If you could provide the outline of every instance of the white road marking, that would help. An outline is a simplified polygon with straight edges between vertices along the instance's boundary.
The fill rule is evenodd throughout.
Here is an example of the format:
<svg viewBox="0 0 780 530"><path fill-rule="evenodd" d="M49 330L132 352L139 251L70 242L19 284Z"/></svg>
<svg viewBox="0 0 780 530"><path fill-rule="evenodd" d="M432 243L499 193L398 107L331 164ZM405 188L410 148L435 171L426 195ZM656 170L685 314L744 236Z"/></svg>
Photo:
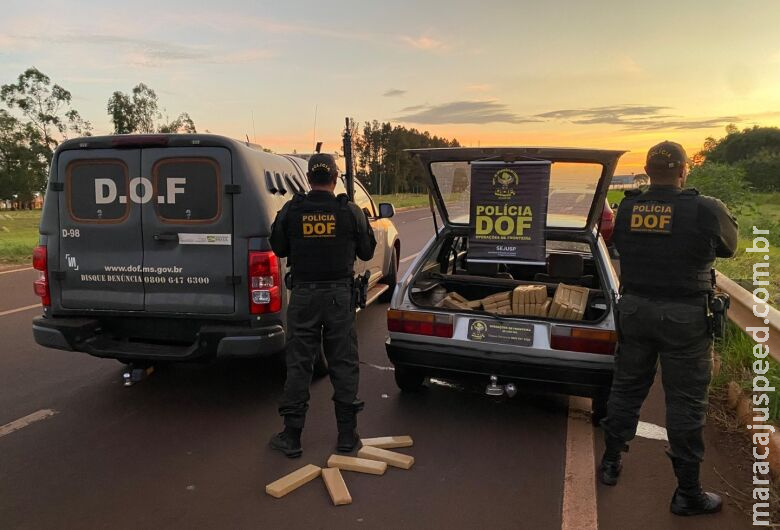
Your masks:
<svg viewBox="0 0 780 530"><path fill-rule="evenodd" d="M421 252L417 252L417 253L411 255L404 258L400 260L400 263L404 263L408 261L412 260L417 257L420 253Z"/></svg>
<svg viewBox="0 0 780 530"><path fill-rule="evenodd" d="M383 366L370 363L361 361L360 364L382 371L395 371L395 368L392 366Z"/></svg>
<svg viewBox="0 0 780 530"><path fill-rule="evenodd" d="M0 438L28 426L33 423L46 419L56 414L57 410L47 409L42 409L23 417L6 424L0 427Z"/></svg>
<svg viewBox="0 0 780 530"><path fill-rule="evenodd" d="M0 271L0 275L8 274L13 273L31 270L33 270L33 267L24 267L26 268L12 269L13 270Z"/></svg>
<svg viewBox="0 0 780 530"><path fill-rule="evenodd" d="M417 221L421 221L430 219L434 218L431 216L427 216L429 217L425 217L421 218L415 220Z"/></svg>
<svg viewBox="0 0 780 530"><path fill-rule="evenodd" d="M567 425L566 454L562 508L562 530L598 530L598 513L597 506L593 428L590 422L590 407L591 400L572 396L569 400L569 415Z"/></svg>
<svg viewBox="0 0 780 530"><path fill-rule="evenodd" d="M19 308L3 311L0 312L0 317L6 316L17 313L29 310L35 308L41 308L41 303L35 304Z"/></svg>
<svg viewBox="0 0 780 530"><path fill-rule="evenodd" d="M639 421L637 429L636 435L645 438L664 441L668 441L668 437L666 428L647 422Z"/></svg>

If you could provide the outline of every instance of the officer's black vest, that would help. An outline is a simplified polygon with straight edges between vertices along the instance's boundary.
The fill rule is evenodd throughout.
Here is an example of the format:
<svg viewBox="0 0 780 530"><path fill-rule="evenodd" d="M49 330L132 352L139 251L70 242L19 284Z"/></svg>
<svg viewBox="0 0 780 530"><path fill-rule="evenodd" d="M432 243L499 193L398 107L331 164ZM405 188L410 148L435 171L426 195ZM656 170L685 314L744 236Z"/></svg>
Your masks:
<svg viewBox="0 0 780 530"><path fill-rule="evenodd" d="M329 200L315 201L307 196L297 195L293 198L287 217L293 282L341 280L353 277L356 248L355 238L356 228L355 220L350 210L345 196L335 197Z"/></svg>
<svg viewBox="0 0 780 530"><path fill-rule="evenodd" d="M615 245L620 255L621 289L625 292L647 296L672 297L688 297L712 291L710 271L715 258L714 248L709 237L700 228L698 222L699 193L694 189L679 191L652 188L642 193L628 192L619 207L615 227Z"/></svg>

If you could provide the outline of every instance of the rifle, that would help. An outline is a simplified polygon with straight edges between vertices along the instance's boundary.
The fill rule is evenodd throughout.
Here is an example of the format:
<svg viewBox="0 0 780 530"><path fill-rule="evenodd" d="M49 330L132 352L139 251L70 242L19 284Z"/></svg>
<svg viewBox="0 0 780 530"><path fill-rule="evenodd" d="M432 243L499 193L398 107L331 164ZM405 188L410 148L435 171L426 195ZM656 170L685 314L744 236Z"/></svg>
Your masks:
<svg viewBox="0 0 780 530"><path fill-rule="evenodd" d="M354 281L354 292L356 303L356 308L364 309L366 307L368 288L370 274L367 270L365 273L356 277Z"/></svg>
<svg viewBox="0 0 780 530"><path fill-rule="evenodd" d="M343 150L346 168L345 179L345 185L348 197L350 201L354 202L354 174L352 148L352 137L349 116L345 120L345 130L343 136Z"/></svg>
<svg viewBox="0 0 780 530"><path fill-rule="evenodd" d="M714 267L710 272L713 291L708 297L708 313L710 330L713 336L717 339L722 339L725 335L726 323L728 310L730 306L730 296L725 293L715 291L716 283L716 276Z"/></svg>
<svg viewBox="0 0 780 530"><path fill-rule="evenodd" d="M349 116L345 120L345 128L343 136L343 150L346 168L345 179L345 185L349 201L354 202L354 172L352 148L352 136ZM370 274L367 270L365 273L354 278L353 285L355 300L355 307L362 309L366 307L368 287L370 278Z"/></svg>

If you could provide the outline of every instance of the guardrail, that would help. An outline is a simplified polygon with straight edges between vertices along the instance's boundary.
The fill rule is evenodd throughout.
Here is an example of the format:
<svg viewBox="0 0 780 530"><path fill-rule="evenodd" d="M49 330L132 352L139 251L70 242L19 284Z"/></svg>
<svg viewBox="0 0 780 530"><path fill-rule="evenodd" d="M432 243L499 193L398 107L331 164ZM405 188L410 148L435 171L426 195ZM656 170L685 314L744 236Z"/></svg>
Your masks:
<svg viewBox="0 0 780 530"><path fill-rule="evenodd" d="M769 338L764 344L769 348L769 353L776 361L780 362L780 311L770 306L768 315L764 317L756 317L753 311L754 300L752 293L745 289L729 278L717 272L716 281L718 289L730 296L730 307L728 313L728 318L744 330L748 327L769 327Z"/></svg>

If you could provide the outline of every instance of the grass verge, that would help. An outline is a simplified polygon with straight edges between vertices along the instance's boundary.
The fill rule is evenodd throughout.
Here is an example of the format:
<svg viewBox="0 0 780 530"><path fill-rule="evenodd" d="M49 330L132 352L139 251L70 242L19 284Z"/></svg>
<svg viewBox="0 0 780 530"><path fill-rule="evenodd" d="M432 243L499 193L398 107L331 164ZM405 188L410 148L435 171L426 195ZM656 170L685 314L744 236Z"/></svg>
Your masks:
<svg viewBox="0 0 780 530"><path fill-rule="evenodd" d="M0 265L30 264L32 251L38 241L38 227L40 216L40 210L22 211L0 212Z"/></svg>
<svg viewBox="0 0 780 530"><path fill-rule="evenodd" d="M756 359L753 355L754 342L740 327L729 321L724 338L716 342L715 347L721 358L721 371L712 381L713 392L725 392L726 388L730 381L735 381L747 392L752 391L752 385L753 373L752 364ZM780 398L777 392L770 392L769 417L772 424L780 424ZM770 386L780 389L780 365L770 357L766 357L770 366L768 373L764 375L770 380Z"/></svg>
<svg viewBox="0 0 780 530"><path fill-rule="evenodd" d="M392 203L395 208L429 207L428 194L421 194L403 193L401 194L373 195L372 197L377 204L383 202Z"/></svg>

